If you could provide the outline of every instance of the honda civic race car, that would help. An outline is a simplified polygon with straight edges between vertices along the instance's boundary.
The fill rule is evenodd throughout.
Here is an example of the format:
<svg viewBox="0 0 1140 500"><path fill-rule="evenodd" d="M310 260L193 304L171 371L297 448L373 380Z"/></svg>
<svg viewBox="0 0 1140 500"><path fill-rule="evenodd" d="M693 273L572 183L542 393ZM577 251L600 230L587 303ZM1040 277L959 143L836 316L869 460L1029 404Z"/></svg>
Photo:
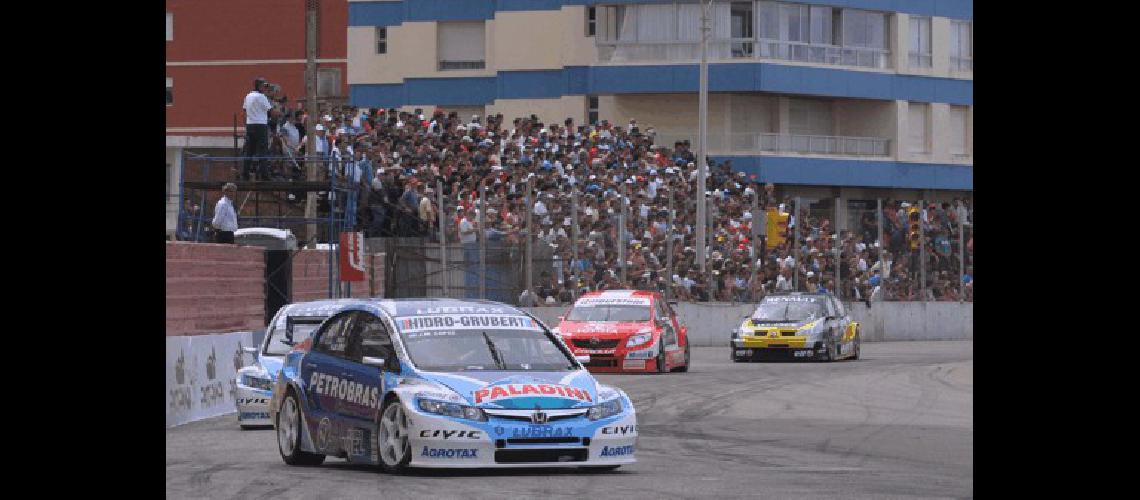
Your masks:
<svg viewBox="0 0 1140 500"><path fill-rule="evenodd" d="M675 313L657 291L615 290L587 293L577 300L567 315L560 318L560 324L553 330L560 336L576 355L590 355L588 370L595 372L647 372L688 371L690 360L690 348L687 336L687 327L680 324Z"/></svg>
<svg viewBox="0 0 1140 500"><path fill-rule="evenodd" d="M309 345L299 344L285 358L283 369L274 386L270 409L282 458L289 465L318 465L331 455L354 463L373 464L388 472L399 472L411 467L469 468L498 467L578 467L610 469L633 462L637 438L636 413L628 396L619 389L599 384L560 340L532 316L513 307L495 302L442 299L375 299L342 306L314 332Z"/></svg>
<svg viewBox="0 0 1140 500"><path fill-rule="evenodd" d="M236 404L239 424L242 429L273 426L267 410L273 384L282 365L283 358L293 345L308 338L318 325L325 320L338 305L354 301L351 299L334 299L288 304L279 309L270 323L260 347L245 347L245 352L254 355L254 363L238 369Z"/></svg>
<svg viewBox="0 0 1140 500"><path fill-rule="evenodd" d="M732 361L741 361L765 359L814 359L829 361L846 358L859 359L861 336L858 323L850 320L841 302L831 294L794 292L773 294L765 297L750 316L731 334Z"/></svg>

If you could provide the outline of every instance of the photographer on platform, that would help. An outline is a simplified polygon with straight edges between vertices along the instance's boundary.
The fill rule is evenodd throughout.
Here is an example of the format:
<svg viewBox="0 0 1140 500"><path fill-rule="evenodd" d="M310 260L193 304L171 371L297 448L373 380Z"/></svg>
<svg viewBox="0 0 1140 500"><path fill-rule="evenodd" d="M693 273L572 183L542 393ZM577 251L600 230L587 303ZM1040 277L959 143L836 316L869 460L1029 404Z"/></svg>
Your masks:
<svg viewBox="0 0 1140 500"><path fill-rule="evenodd" d="M259 179L268 179L268 173L267 164L264 158L267 154L269 143L269 118L271 114L275 117L279 114L265 93L273 94L278 87L269 83L266 79L260 77L254 80L254 89L244 97L243 106L246 115L245 158L243 165L242 176L243 180L249 180L251 172L252 160L256 158L257 163L256 172Z"/></svg>

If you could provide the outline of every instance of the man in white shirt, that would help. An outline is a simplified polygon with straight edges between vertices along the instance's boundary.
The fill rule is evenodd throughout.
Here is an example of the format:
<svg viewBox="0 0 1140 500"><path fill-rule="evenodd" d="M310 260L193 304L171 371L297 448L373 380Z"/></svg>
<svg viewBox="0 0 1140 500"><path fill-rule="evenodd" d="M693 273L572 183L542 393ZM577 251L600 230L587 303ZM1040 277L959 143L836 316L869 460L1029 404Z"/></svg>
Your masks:
<svg viewBox="0 0 1140 500"><path fill-rule="evenodd" d="M268 168L263 158L268 154L268 118L273 106L262 91L271 88L265 78L258 77L254 82L254 89L244 97L243 106L246 115L245 156L242 175L244 180L249 180L253 159L256 158L257 164L257 177L261 180L268 180Z"/></svg>
<svg viewBox="0 0 1140 500"><path fill-rule="evenodd" d="M234 233L237 229L237 219L232 200L236 192L236 185L232 183L226 183L223 188L222 193L222 198L218 200L215 209L215 214L211 224L216 230L216 243L227 244L234 244Z"/></svg>

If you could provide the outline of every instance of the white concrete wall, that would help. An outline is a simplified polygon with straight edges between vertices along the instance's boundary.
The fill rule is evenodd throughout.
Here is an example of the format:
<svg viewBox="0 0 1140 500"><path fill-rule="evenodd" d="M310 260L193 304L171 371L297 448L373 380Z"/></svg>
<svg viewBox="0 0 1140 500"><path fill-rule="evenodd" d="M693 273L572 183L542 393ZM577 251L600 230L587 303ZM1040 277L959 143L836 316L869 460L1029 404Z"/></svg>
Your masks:
<svg viewBox="0 0 1140 500"><path fill-rule="evenodd" d="M973 303L927 302L876 302L869 310L863 302L844 303L851 318L861 323L863 339L867 342L917 340L973 340ZM727 346L732 332L755 308L755 304L701 303L679 303L674 307L683 324L688 325L691 342L695 346ZM550 327L558 325L560 316L565 314L569 307L550 307L524 308Z"/></svg>

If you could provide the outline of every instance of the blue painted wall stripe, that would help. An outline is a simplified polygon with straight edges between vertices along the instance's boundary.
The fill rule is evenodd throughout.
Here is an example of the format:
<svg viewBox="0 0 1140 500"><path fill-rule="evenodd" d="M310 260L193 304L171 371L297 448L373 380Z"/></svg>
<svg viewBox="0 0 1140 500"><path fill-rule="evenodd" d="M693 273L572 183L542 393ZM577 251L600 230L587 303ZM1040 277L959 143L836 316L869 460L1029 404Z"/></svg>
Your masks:
<svg viewBox="0 0 1140 500"><path fill-rule="evenodd" d="M649 66L607 66L569 67L559 70L503 71L492 77L408 78L404 85L416 88L405 95L410 101L398 104L432 104L441 103L460 104L449 100L462 99L462 104L486 104L496 99L541 98L555 98L565 95L694 92L698 90L698 65L653 65ZM765 92L814 95L834 97L947 103L961 105L972 105L972 81L964 80L759 63L710 64L709 74L710 90L714 92ZM353 105L368 106L373 104L366 100L357 101L354 96ZM367 88L375 84L353 84L349 88ZM361 90L361 99L373 94ZM389 95L392 90L381 90L379 95ZM392 84L377 85L386 89Z"/></svg>
<svg viewBox="0 0 1140 500"><path fill-rule="evenodd" d="M756 175L760 181L789 184L926 189L973 190L973 165L961 165L862 160L811 158L780 156L711 156L717 163L732 159L734 170Z"/></svg>
<svg viewBox="0 0 1140 500"><path fill-rule="evenodd" d="M626 4L659 3L672 0L406 0L395 2L350 2L348 26L391 26L400 24L405 21L447 21L492 19L497 11L526 11L557 10L566 5ZM972 20L973 0L798 0L794 3L845 7L890 12L898 12L917 15L947 17L957 19Z"/></svg>

